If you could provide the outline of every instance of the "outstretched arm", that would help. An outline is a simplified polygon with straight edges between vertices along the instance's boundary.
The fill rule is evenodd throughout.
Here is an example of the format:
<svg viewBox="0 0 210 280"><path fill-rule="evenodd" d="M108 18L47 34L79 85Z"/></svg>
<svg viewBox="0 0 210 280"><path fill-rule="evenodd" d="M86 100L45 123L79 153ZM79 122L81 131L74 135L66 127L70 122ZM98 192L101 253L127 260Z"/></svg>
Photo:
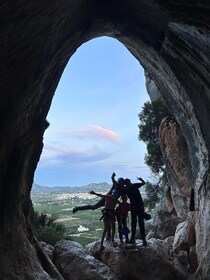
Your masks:
<svg viewBox="0 0 210 280"><path fill-rule="evenodd" d="M140 182L141 180L142 186L146 184L146 183L141 177L137 177L137 178Z"/></svg>
<svg viewBox="0 0 210 280"><path fill-rule="evenodd" d="M138 180L142 182L140 183L133 183L132 185L137 188L139 188L146 184L146 183L141 177L137 177Z"/></svg>
<svg viewBox="0 0 210 280"><path fill-rule="evenodd" d="M112 182L114 186L117 186L117 181L115 179L116 175L115 172L113 172L111 178Z"/></svg>
<svg viewBox="0 0 210 280"><path fill-rule="evenodd" d="M116 175L114 171L111 176L112 183L112 187L111 188L107 194L111 194L114 189L116 188L117 184L116 179L115 181L115 177Z"/></svg>
<svg viewBox="0 0 210 280"><path fill-rule="evenodd" d="M102 197L104 197L106 196L95 192L92 190L88 193L91 194L104 198Z"/></svg>

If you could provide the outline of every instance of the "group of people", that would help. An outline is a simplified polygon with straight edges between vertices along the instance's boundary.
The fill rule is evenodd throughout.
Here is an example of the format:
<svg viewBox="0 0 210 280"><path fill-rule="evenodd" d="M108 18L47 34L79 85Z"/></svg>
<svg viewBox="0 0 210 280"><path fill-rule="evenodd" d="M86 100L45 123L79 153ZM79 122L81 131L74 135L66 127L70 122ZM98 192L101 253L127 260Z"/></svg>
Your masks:
<svg viewBox="0 0 210 280"><path fill-rule="evenodd" d="M125 235L125 243L135 244L135 238L137 222L138 221L140 231L143 245L147 246L145 235L144 212L144 207L142 198L140 193L139 188L145 185L145 181L140 177L136 178L141 182L137 183L131 183L130 179L118 178L118 180L115 179L116 175L114 171L111 177L112 181L112 186L110 190L107 194L99 194L94 191L90 191L90 195L91 194L101 197L101 198L96 204L92 205L86 205L73 208L73 213L77 212L78 210L97 209L100 207L104 206L102 218L104 223L104 228L101 239L100 246L100 250L103 250L104 246L103 246L105 237L107 236L114 245L115 229L115 219L117 218L120 242L123 243L123 235ZM129 210L131 213L131 236L129 241L128 235L130 231L127 226L127 220ZM131 201L128 204L128 198Z"/></svg>

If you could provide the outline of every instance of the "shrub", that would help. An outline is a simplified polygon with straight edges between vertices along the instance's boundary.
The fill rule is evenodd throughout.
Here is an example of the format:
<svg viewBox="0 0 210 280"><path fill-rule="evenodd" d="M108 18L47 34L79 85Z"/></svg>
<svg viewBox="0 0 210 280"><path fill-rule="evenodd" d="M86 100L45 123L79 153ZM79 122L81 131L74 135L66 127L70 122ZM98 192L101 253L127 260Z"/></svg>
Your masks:
<svg viewBox="0 0 210 280"><path fill-rule="evenodd" d="M53 245L58 241L62 239L65 239L66 234L66 230L64 225L61 223L56 223L56 217L54 216L51 217L46 214L42 213L39 214L36 210L34 213L34 224L33 222L34 233L36 237L39 241L43 241L49 244Z"/></svg>

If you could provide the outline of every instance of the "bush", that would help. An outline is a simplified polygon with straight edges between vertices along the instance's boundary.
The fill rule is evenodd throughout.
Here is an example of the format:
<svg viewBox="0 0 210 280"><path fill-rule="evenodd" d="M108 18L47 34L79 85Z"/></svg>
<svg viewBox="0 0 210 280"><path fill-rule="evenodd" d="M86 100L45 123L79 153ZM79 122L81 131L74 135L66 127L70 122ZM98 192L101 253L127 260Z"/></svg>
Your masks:
<svg viewBox="0 0 210 280"><path fill-rule="evenodd" d="M34 233L36 237L39 241L43 241L49 244L53 245L58 241L62 239L65 239L66 231L65 226L61 223L57 223L55 222L56 218L55 216L51 217L50 217L46 214L43 213L39 214L36 210L34 213L34 224L33 222Z"/></svg>

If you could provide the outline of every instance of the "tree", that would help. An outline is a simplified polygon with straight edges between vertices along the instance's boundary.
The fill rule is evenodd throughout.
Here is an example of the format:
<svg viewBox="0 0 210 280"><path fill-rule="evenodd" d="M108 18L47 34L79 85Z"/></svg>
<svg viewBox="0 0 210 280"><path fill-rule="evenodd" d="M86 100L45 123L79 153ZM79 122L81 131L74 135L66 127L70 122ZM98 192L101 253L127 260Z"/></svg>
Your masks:
<svg viewBox="0 0 210 280"><path fill-rule="evenodd" d="M65 226L61 223L56 223L56 217L54 216L51 217L46 214L43 213L39 214L36 210L34 213L34 220L33 224L34 232L36 237L39 241L43 241L49 244L53 245L58 241L62 239L65 239L66 234L65 236L66 231Z"/></svg>
<svg viewBox="0 0 210 280"><path fill-rule="evenodd" d="M147 153L145 156L145 162L150 168L152 172L156 175L160 174L165 172L165 168L164 161L160 147L158 137L158 129L161 122L164 117L171 116L165 104L161 98L153 102L146 102L138 116L139 116L140 124L138 125L139 129L139 139L145 142L147 146Z"/></svg>
<svg viewBox="0 0 210 280"><path fill-rule="evenodd" d="M152 210L160 200L159 196L158 195L159 186L157 185L155 185L149 182L146 182L145 189L145 193L146 191L147 198L144 199L144 205L146 208L147 206L149 210Z"/></svg>

